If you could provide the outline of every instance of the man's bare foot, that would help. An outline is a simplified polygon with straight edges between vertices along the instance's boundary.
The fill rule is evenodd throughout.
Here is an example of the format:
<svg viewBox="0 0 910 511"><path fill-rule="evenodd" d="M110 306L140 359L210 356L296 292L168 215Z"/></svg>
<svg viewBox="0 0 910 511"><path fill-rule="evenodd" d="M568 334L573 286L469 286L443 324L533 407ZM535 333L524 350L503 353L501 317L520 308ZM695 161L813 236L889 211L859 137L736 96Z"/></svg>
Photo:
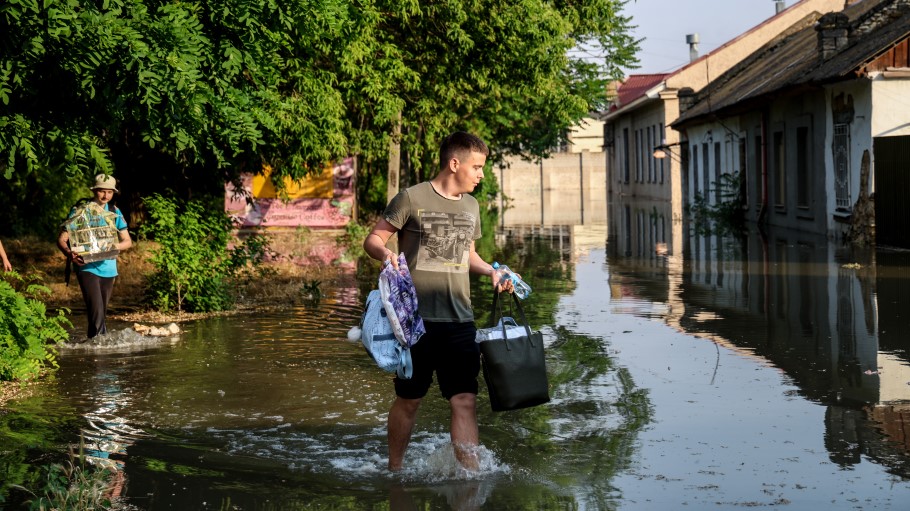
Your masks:
<svg viewBox="0 0 910 511"><path fill-rule="evenodd" d="M463 469L476 473L479 469L479 463L478 446L476 445L462 444L453 444L456 459Z"/></svg>

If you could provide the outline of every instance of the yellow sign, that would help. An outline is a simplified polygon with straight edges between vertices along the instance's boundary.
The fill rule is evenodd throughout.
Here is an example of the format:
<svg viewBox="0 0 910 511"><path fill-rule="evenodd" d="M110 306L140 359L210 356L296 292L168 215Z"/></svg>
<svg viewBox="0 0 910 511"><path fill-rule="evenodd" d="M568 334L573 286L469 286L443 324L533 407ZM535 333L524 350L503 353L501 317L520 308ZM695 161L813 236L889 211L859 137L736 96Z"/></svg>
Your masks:
<svg viewBox="0 0 910 511"><path fill-rule="evenodd" d="M284 178L288 199L309 198L315 198L332 199L334 192L333 169L332 165L326 165L321 173L313 174L296 183L290 178ZM252 194L256 199L278 198L278 193L271 180L271 169L270 165L264 165L262 174L254 175L252 181Z"/></svg>

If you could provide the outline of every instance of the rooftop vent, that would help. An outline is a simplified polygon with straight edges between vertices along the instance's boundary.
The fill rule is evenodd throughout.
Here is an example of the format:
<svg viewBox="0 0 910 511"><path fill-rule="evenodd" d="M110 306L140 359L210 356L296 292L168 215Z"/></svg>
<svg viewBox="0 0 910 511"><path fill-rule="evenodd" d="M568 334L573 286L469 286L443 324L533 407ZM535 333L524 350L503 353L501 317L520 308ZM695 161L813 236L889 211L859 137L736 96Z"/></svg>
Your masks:
<svg viewBox="0 0 910 511"><path fill-rule="evenodd" d="M690 62L697 60L699 56L698 50L699 36L697 33L686 35L686 42L690 48Z"/></svg>

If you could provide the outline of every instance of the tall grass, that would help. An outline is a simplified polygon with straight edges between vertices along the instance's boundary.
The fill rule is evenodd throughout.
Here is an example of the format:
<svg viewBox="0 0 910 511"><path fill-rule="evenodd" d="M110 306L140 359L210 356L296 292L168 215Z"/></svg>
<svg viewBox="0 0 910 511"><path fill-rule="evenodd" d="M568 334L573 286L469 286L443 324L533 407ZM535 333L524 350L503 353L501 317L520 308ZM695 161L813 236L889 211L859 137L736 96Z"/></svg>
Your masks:
<svg viewBox="0 0 910 511"><path fill-rule="evenodd" d="M44 487L36 492L17 485L12 486L34 496L28 503L31 511L76 510L108 510L123 511L137 509L119 500L119 493L123 484L123 473L107 467L101 467L90 464L84 453L84 442L80 439L79 452L77 453L70 447L67 460L62 463L52 464L46 468L46 479Z"/></svg>

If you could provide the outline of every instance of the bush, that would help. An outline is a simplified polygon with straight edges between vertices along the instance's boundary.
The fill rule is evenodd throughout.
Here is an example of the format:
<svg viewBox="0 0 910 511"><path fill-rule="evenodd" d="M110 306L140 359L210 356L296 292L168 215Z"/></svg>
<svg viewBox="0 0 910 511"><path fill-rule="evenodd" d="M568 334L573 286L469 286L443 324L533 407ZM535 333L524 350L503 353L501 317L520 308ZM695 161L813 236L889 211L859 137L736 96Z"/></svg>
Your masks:
<svg viewBox="0 0 910 511"><path fill-rule="evenodd" d="M363 224L352 220L345 227L345 232L336 238L336 243L345 247L344 254L351 259L356 259L365 255L363 247L363 242L372 229L372 225Z"/></svg>
<svg viewBox="0 0 910 511"><path fill-rule="evenodd" d="M206 207L205 203L197 200L185 202L156 195L144 200L150 220L140 230L141 235L155 240L159 245L150 259L156 270L148 279L147 295L152 306L163 311L174 310L196 312L227 310L233 306L231 286L237 279L244 278L249 281L251 273L257 269L268 252L268 241L262 236L251 236L231 250L227 249L233 223L221 207Z"/></svg>
<svg viewBox="0 0 910 511"><path fill-rule="evenodd" d="M35 511L58 510L131 510L136 508L121 501L119 496L124 480L124 474L113 466L97 466L90 463L84 451L84 439L80 437L78 454L70 447L67 460L61 463L56 463L40 468L45 474L45 484L37 493L23 486L16 484L9 485L32 495L29 508Z"/></svg>
<svg viewBox="0 0 910 511"><path fill-rule="evenodd" d="M689 208L696 232L703 235L732 235L738 237L742 236L746 233L744 209L745 200L744 193L744 183L741 173L723 173L718 180L713 182L711 190L706 190L704 195L696 193L693 203ZM708 195L714 193L719 190L720 201L714 205L710 202Z"/></svg>
<svg viewBox="0 0 910 511"><path fill-rule="evenodd" d="M56 368L56 345L68 339L67 327L72 326L66 317L67 309L58 310L56 315L47 316L46 305L37 297L51 293L48 288L39 284L38 277L23 277L15 272L4 273L0 285L0 381L26 381L37 377L46 368Z"/></svg>

